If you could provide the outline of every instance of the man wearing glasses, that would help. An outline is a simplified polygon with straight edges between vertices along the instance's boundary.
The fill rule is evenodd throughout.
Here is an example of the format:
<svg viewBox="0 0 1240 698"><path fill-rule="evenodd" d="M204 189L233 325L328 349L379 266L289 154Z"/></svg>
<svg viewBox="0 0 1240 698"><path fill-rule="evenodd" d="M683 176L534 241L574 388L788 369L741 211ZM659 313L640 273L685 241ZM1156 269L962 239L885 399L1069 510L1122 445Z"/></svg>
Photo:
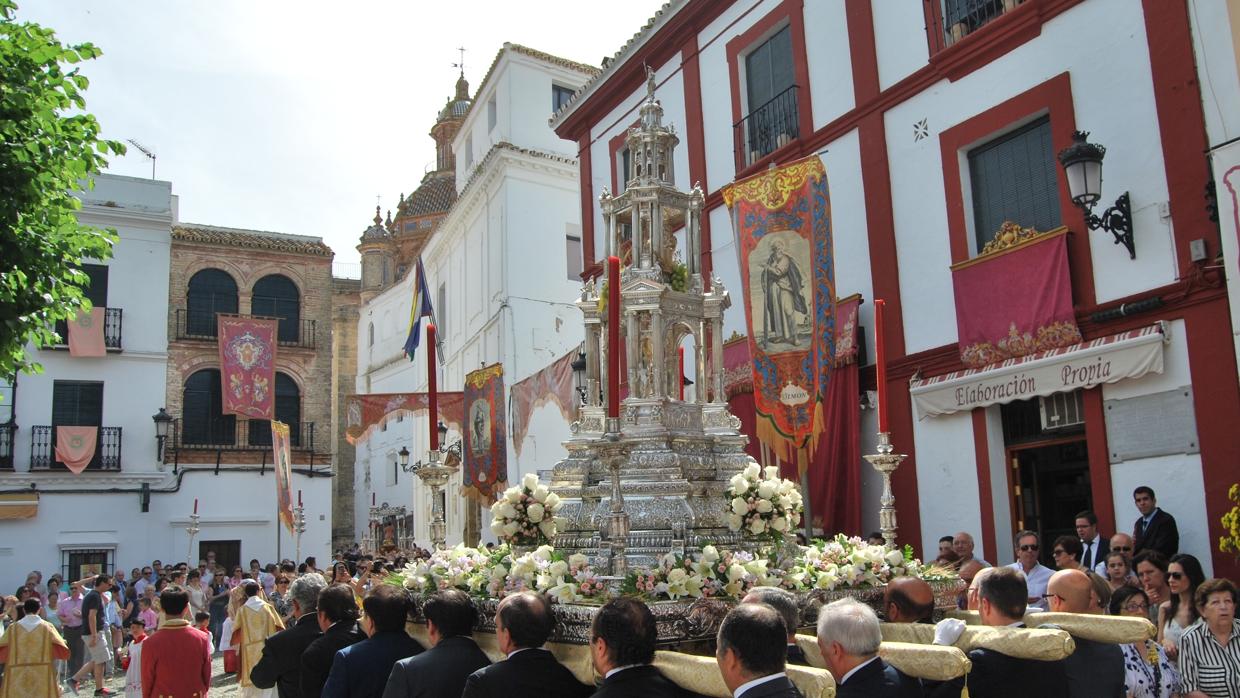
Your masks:
<svg viewBox="0 0 1240 698"><path fill-rule="evenodd" d="M1036 532L1024 530L1015 535L1015 552L1017 561L1007 566L1024 574L1026 580L1028 597L1027 604L1040 610L1047 610L1047 603L1043 596L1047 590L1047 586L1053 574L1052 570L1040 564L1038 560L1039 552L1039 538Z"/></svg>

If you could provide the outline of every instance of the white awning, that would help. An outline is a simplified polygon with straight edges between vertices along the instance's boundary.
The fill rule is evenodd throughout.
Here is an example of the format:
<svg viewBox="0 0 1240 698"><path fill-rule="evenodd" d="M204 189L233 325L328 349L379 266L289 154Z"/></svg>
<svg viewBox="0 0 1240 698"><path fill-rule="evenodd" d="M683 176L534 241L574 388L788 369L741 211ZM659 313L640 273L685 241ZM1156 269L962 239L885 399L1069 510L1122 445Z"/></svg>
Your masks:
<svg viewBox="0 0 1240 698"><path fill-rule="evenodd" d="M1006 361L986 368L961 371L910 382L910 391L918 419L969 410L994 404L1000 404L1105 384L1163 371L1163 351L1168 338L1165 323L1160 322L1148 327Z"/></svg>

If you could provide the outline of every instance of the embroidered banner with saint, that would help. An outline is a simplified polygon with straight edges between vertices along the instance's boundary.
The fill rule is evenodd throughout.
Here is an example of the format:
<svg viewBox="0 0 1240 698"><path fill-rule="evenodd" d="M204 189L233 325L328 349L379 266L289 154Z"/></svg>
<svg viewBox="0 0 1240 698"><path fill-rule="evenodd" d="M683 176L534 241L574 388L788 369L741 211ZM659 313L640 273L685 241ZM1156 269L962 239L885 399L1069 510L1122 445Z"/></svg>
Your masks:
<svg viewBox="0 0 1240 698"><path fill-rule="evenodd" d="M222 396L222 414L234 414L256 419L275 419L274 392L278 320L219 314L217 330Z"/></svg>
<svg viewBox="0 0 1240 698"><path fill-rule="evenodd" d="M503 369L501 364L493 364L465 375L464 398L466 422L464 426L462 495L490 503L507 482L507 441L504 405Z"/></svg>
<svg viewBox="0 0 1240 698"><path fill-rule="evenodd" d="M346 422L346 440L354 445L369 438L370 434L387 418L394 416L409 416L425 414L429 409L429 394L421 392L413 393L365 394L349 395L346 400L345 418ZM463 424L463 393L459 392L437 392L439 419L447 425L460 431Z"/></svg>
<svg viewBox="0 0 1240 698"><path fill-rule="evenodd" d="M829 194L826 172L819 157L815 155L782 167L773 168L725 187L722 195L732 214L742 280L753 378L757 437L787 460L796 453L804 467L806 447L812 451L823 428L822 401L834 366L834 277Z"/></svg>
<svg viewBox="0 0 1240 698"><path fill-rule="evenodd" d="M523 441L528 431L530 418L535 410L546 403L553 402L558 406L563 418L570 423L575 417L577 395L574 389L572 363L577 357L578 350L574 348L548 366L514 384L510 390L513 444L516 455L520 455Z"/></svg>

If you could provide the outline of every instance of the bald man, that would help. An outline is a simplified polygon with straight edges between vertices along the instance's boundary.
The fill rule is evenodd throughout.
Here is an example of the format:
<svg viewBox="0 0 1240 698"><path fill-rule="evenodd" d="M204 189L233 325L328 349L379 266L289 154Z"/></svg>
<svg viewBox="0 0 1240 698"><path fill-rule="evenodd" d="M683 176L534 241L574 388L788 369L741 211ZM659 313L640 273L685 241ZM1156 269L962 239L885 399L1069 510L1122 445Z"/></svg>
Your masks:
<svg viewBox="0 0 1240 698"><path fill-rule="evenodd" d="M934 609L934 596L930 585L922 579L914 577L896 577L889 582L884 593L884 608L887 622L896 623L908 623L929 622Z"/></svg>
<svg viewBox="0 0 1240 698"><path fill-rule="evenodd" d="M1122 698L1125 694L1125 669L1123 652L1119 645L1092 641L1074 636L1076 650L1063 661L1069 698L1099 697L1104 698ZM1062 570L1053 574L1047 585L1047 596L1051 612L1090 613L1093 584L1088 576L1080 570Z"/></svg>
<svg viewBox="0 0 1240 698"><path fill-rule="evenodd" d="M980 588L983 581L987 575L993 572L997 568L989 567L977 569L970 582L967 591L967 610L980 610Z"/></svg>
<svg viewBox="0 0 1240 698"><path fill-rule="evenodd" d="M973 537L967 532L962 531L957 533L953 540L953 550L960 558L961 565L972 560L977 560L981 563L983 567L990 567L992 564L979 557L974 556L975 543Z"/></svg>
<svg viewBox="0 0 1240 698"><path fill-rule="evenodd" d="M974 597L969 593L974 590L973 583L978 572L984 568L980 562L976 560L972 560L960 566L958 573L959 577L965 583L966 587L960 594L958 606L962 610L976 610L976 605L970 605L971 603L975 604Z"/></svg>

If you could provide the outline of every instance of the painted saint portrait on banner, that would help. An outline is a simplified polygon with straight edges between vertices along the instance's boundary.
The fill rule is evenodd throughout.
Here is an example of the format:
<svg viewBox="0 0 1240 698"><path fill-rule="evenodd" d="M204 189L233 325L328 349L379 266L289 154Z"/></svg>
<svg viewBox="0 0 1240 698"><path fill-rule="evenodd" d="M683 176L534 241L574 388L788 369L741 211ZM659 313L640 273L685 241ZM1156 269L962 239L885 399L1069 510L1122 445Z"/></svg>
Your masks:
<svg viewBox="0 0 1240 698"><path fill-rule="evenodd" d="M758 282L750 285L751 307L761 319L754 323L755 340L767 353L774 354L790 351L803 351L809 349L814 338L808 286L811 257L809 241L796 232L785 230L764 235L748 256L749 278Z"/></svg>
<svg viewBox="0 0 1240 698"><path fill-rule="evenodd" d="M476 453L485 453L490 450L491 440L490 405L485 399L477 399L470 406L469 427L471 431L471 450Z"/></svg>

